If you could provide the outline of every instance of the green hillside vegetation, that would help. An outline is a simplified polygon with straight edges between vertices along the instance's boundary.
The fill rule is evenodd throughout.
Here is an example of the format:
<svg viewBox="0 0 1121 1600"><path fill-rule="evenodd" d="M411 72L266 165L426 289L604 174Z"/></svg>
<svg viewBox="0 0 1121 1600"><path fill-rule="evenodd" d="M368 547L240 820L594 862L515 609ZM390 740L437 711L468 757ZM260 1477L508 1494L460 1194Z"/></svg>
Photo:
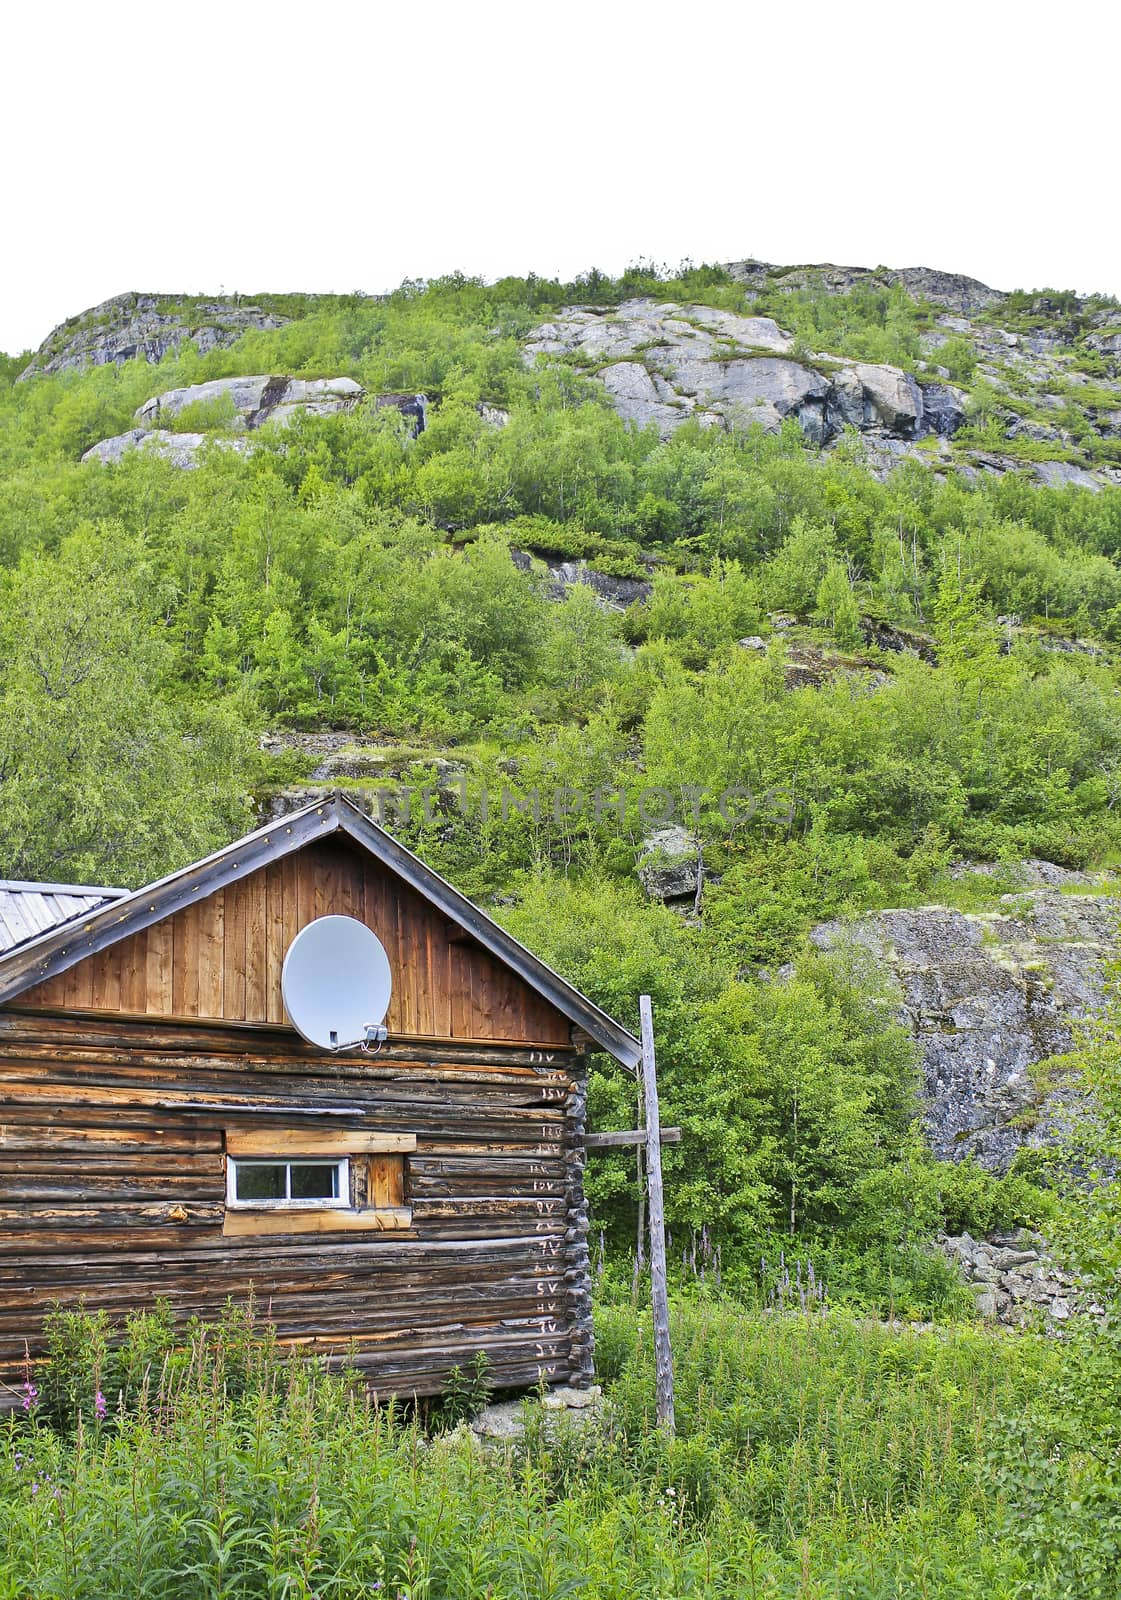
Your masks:
<svg viewBox="0 0 1121 1600"><path fill-rule="evenodd" d="M648 293L745 311L744 290L719 268L695 268L667 282L638 267L623 280L410 283L386 299L264 297L294 321L223 350L18 382L8 362L0 391L0 857L9 876L137 884L194 858L253 824L255 799L310 770L300 753L262 754L263 731L336 728L405 756L405 779L439 792L389 825L611 1010L632 1019L640 991L655 996L668 1116L690 1136L667 1160L671 1225L714 1229L743 1264L780 1233L793 1250L828 1256L835 1290L917 1310L949 1307L957 1291L923 1244L941 1223L980 1228L1045 1217L1050 1198L1016 1174L999 1181L932 1162L916 1132L915 1061L879 979L852 956L807 957L802 936L821 918L938 897L954 858L1109 864L1120 848L1116 646L1121 645L1121 490L1044 489L1015 474L973 482L908 461L880 482L846 443L822 457L791 423L778 436L683 427L667 442L623 424L597 384L570 366L526 368L518 340L559 306ZM192 472L136 451L111 469L78 461L92 443L130 427L136 407L169 387L258 372L356 377L370 394L425 392L429 426L414 439L397 410L363 402L353 412L261 429L248 457L212 445ZM779 293L761 301L808 346L873 360L911 360L931 312L895 288ZM654 806L697 828L712 877L699 926L642 898L633 867ZM510 548L652 580L651 598L611 613L582 584L550 599L544 566L515 567ZM633 1227L632 1172L621 1156L598 1162L592 1190L597 1220L621 1243ZM594 1082L595 1116L630 1124L630 1083L605 1070ZM927 659L867 643L870 621L921 635ZM808 646L822 666L813 682L784 688L788 662ZM232 419L222 406L179 418L221 432ZM784 985L766 975L787 959L797 970ZM458 791L436 781L449 761L459 770ZM509 412L501 427L479 413L482 402ZM964 349L949 356L963 382L970 364ZM1009 647L1008 613L1025 622Z"/></svg>

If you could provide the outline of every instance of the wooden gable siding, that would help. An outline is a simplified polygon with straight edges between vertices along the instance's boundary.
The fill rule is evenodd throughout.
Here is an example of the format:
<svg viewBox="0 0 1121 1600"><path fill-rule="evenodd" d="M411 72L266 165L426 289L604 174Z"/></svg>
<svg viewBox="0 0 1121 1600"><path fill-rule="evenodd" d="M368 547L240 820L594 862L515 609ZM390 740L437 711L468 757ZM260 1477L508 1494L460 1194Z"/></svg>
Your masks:
<svg viewBox="0 0 1121 1600"><path fill-rule="evenodd" d="M592 1369L587 1224L582 1188L585 1100L583 1059L574 1052L446 1044L426 1051L399 1043L389 1059L322 1056L285 1031L273 1033L204 1024L0 1013L0 1412L18 1402L26 1339L34 1358L41 1352L42 1318L54 1301L123 1316L167 1295L179 1317L217 1318L228 1295L242 1301L251 1289L284 1342L340 1357L352 1347L356 1366L380 1392L438 1393L450 1369L485 1351L498 1385L587 1380ZM343 1135L349 1127L359 1139L373 1134L412 1135L416 1149L404 1158L409 1224L398 1231L232 1236L224 1230L226 1148L234 1135L265 1140L269 1129Z"/></svg>
<svg viewBox="0 0 1121 1600"><path fill-rule="evenodd" d="M20 996L18 1006L171 1018L257 1023L286 1023L279 979L285 954L297 931L317 917L334 913L353 915L373 928L385 945L394 974L393 996L386 1022L391 1035L459 1040L496 1040L566 1048L571 1042L570 1022L517 975L447 921L421 895L374 860L336 840L322 840L269 865L85 959Z"/></svg>

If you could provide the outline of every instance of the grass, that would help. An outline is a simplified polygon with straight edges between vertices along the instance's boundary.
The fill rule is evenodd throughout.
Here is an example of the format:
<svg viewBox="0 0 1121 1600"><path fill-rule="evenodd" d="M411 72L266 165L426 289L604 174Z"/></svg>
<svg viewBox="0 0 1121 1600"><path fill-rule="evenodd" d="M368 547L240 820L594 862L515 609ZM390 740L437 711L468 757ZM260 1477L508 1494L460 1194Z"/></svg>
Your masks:
<svg viewBox="0 0 1121 1600"><path fill-rule="evenodd" d="M377 1409L356 1383L283 1359L266 1339L252 1361L198 1332L178 1365L150 1373L125 1415L109 1414L64 1436L22 1419L0 1430L0 1600L49 1595L54 1600L233 1600L376 1596L404 1600L634 1600L641 1596L856 1600L1044 1594L1016 1543L988 1466L994 1439L1008 1418L1027 1418L1034 1394L1056 1377L1065 1357L1055 1342L955 1326L927 1332L892 1328L842 1313L768 1314L728 1304L693 1302L673 1308L678 1436L668 1440L654 1425L650 1320L624 1304L599 1309L598 1358L608 1400L598 1422L546 1432L531 1407L522 1443L484 1453L465 1429L430 1436L394 1408Z"/></svg>

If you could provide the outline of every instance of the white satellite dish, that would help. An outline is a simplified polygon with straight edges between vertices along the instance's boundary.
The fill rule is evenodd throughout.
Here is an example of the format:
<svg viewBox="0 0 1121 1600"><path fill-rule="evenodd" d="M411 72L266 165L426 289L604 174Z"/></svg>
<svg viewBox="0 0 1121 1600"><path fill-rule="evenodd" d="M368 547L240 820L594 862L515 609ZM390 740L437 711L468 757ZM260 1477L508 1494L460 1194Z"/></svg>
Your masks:
<svg viewBox="0 0 1121 1600"><path fill-rule="evenodd" d="M375 932L351 916L329 914L306 925L292 941L285 957L281 978L282 995L289 1018L305 1040L328 1051L363 1047L386 1038L384 1023L393 987L389 958Z"/></svg>

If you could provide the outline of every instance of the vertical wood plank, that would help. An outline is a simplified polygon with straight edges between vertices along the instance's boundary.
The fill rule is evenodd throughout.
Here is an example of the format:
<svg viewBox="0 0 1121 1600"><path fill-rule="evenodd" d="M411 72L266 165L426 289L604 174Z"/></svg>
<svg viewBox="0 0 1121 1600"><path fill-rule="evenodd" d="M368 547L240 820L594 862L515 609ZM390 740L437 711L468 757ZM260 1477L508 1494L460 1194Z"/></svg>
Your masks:
<svg viewBox="0 0 1121 1600"><path fill-rule="evenodd" d="M82 972L89 982L88 962L80 962L43 986L42 991L47 1004L59 1003L69 1008L78 1008L81 1003L78 997L78 987Z"/></svg>
<svg viewBox="0 0 1121 1600"><path fill-rule="evenodd" d="M426 912L422 920L420 932L421 948L418 952L416 967L417 1019L418 1032L430 1035L434 1033L434 985L436 965L434 950L434 931L433 918Z"/></svg>
<svg viewBox="0 0 1121 1600"><path fill-rule="evenodd" d="M253 873L245 882L245 1018L257 1022L268 1020L268 949L269 927L267 913L267 874L264 870Z"/></svg>
<svg viewBox="0 0 1121 1600"><path fill-rule="evenodd" d="M174 938L173 919L165 919L154 924L147 930L145 971L146 975L146 997L145 1010L156 1015L173 1015L173 966Z"/></svg>
<svg viewBox="0 0 1121 1600"><path fill-rule="evenodd" d="M405 1202L404 1169L404 1158L400 1155L374 1155L369 1158L369 1203L376 1208L404 1206Z"/></svg>
<svg viewBox="0 0 1121 1600"><path fill-rule="evenodd" d="M71 1003L78 1008L91 1008L93 1003L93 967L91 959L79 963L73 970L73 987L70 991L72 998Z"/></svg>
<svg viewBox="0 0 1121 1600"><path fill-rule="evenodd" d="M281 974L286 947L285 862L272 862L266 870L266 997L265 1020L276 1023L284 1020L281 986Z"/></svg>
<svg viewBox="0 0 1121 1600"><path fill-rule="evenodd" d="M188 907L173 917L173 1011L176 1016L191 1017L198 1015L199 990L199 930L195 907Z"/></svg>
<svg viewBox="0 0 1121 1600"><path fill-rule="evenodd" d="M198 978L199 995L198 1000L199 1016L218 1017L223 1015L223 990L224 890L220 889L209 895L192 909L198 924L198 949L199 955Z"/></svg>
<svg viewBox="0 0 1121 1600"><path fill-rule="evenodd" d="M430 960L432 979L427 1009L426 1031L433 1036L450 1037L452 1033L452 950L444 920L433 915L429 917L430 927Z"/></svg>
<svg viewBox="0 0 1121 1600"><path fill-rule="evenodd" d="M467 1026L468 1036L476 1038L492 1037L493 1033L493 1022L491 1018L494 1002L491 981L491 963L488 954L480 949L474 949L470 963L470 1008Z"/></svg>
<svg viewBox="0 0 1121 1600"><path fill-rule="evenodd" d="M121 1010L131 1014L143 1014L147 1008L147 931L143 930L124 941L121 946Z"/></svg>
<svg viewBox="0 0 1121 1600"><path fill-rule="evenodd" d="M91 1007L98 1010L117 1011L121 1010L121 947L118 943L97 954L89 963L92 971L92 990Z"/></svg>
<svg viewBox="0 0 1121 1600"><path fill-rule="evenodd" d="M466 945L448 942L449 969L450 1038L469 1038L471 1023L471 949Z"/></svg>
<svg viewBox="0 0 1121 1600"><path fill-rule="evenodd" d="M384 875L376 862L366 859L361 862L363 905L363 920L377 935L385 947L389 959L392 976L391 1000L385 1021L390 1034L402 1032L400 1021L404 977L400 966L395 918L386 902Z"/></svg>
<svg viewBox="0 0 1121 1600"><path fill-rule="evenodd" d="M293 867L295 902L295 925L292 930L292 936L315 918L318 895L319 865L313 845L289 859Z"/></svg>
<svg viewBox="0 0 1121 1600"><path fill-rule="evenodd" d="M222 943L222 1016L233 1021L246 1020L247 891L246 880L240 880L227 885L224 891L224 923Z"/></svg>
<svg viewBox="0 0 1121 1600"><path fill-rule="evenodd" d="M491 1022L495 1037L504 1040L522 1040L529 1036L526 1022L525 987L508 969L500 968L493 985L494 1001Z"/></svg>
<svg viewBox="0 0 1121 1600"><path fill-rule="evenodd" d="M399 888L395 900L398 964L395 971L399 978L401 988L399 1014L400 1031L406 1034L414 1034L418 1032L417 988L415 978L415 933L410 896L403 888Z"/></svg>
<svg viewBox="0 0 1121 1600"><path fill-rule="evenodd" d="M363 903L360 864L353 853L348 850L340 854L337 891L338 895L336 910L338 914L352 916L361 920Z"/></svg>

